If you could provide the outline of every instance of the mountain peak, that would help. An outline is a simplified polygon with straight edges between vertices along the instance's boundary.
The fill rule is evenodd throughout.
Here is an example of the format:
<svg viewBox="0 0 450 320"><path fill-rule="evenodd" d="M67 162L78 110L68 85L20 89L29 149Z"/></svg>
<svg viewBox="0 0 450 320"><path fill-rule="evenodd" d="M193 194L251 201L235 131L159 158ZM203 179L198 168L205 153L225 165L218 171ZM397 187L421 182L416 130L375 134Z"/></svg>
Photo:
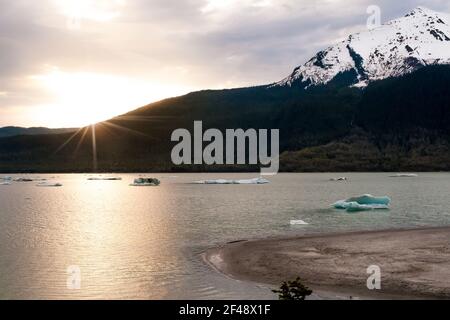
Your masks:
<svg viewBox="0 0 450 320"><path fill-rule="evenodd" d="M359 87L364 87L370 82L387 78L400 76L418 69L424 66L438 64L450 64L450 19L449 15L437 12L421 6L416 8L403 17L391 21L376 28L350 35L347 39L336 44L318 53L311 59L303 65L296 68L291 75L276 84L281 86L299 84L305 88L316 85L326 84L334 79L339 75L347 75L346 79L351 79L350 84Z"/></svg>
<svg viewBox="0 0 450 320"><path fill-rule="evenodd" d="M405 17L417 15L436 15L440 13L430 9L423 6L419 6L417 7L407 14L406 13Z"/></svg>

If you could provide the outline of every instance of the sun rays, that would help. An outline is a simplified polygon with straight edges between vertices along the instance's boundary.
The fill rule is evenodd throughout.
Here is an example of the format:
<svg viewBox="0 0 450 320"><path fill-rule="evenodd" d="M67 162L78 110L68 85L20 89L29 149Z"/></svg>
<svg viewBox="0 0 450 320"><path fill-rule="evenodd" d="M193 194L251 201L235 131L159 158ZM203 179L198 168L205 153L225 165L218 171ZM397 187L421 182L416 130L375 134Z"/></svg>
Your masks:
<svg viewBox="0 0 450 320"><path fill-rule="evenodd" d="M90 125L79 129L69 136L55 151L53 155L57 154L70 145L71 143L77 141L72 156L75 158L90 132L90 146L92 161L91 168L93 172L98 172L98 143L97 134L98 130L101 130L103 135L108 136L112 139L115 134L127 134L144 138L149 140L156 141L157 139L145 133L114 123L110 120ZM162 117L148 117L126 116L116 117L116 120L129 121L150 122L157 121ZM76 140L78 136L78 141Z"/></svg>

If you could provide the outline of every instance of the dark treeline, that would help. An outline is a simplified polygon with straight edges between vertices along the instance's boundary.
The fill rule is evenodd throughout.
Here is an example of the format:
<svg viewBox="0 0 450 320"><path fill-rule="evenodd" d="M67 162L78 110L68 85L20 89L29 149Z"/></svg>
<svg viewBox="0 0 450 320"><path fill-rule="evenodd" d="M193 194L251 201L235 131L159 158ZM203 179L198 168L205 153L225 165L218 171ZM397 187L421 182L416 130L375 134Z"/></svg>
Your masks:
<svg viewBox="0 0 450 320"><path fill-rule="evenodd" d="M405 76L376 82L363 89L348 87L352 74L342 74L326 86L311 87L306 90L298 83L288 87L272 87L264 86L225 90L209 90L196 92L151 104L96 126L98 171L110 172L137 171L238 171L255 170L258 168L245 166L174 166L170 159L170 152L175 143L170 142L171 132L178 127L192 130L194 120L202 120L204 129L215 128L224 130L228 128L280 128L281 169L285 171L353 171L450 170L450 66L429 66ZM92 128L83 129L71 139L72 133L9 137L0 139L0 172L91 172L93 167Z"/></svg>

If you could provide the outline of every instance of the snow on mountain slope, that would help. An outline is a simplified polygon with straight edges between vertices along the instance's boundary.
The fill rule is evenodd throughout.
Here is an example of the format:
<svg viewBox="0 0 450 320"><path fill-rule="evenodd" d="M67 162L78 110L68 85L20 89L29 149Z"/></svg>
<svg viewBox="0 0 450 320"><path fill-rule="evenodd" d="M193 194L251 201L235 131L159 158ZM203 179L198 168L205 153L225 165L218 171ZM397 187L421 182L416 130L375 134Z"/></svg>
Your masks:
<svg viewBox="0 0 450 320"><path fill-rule="evenodd" d="M350 70L355 74L354 85L361 87L365 86L372 81L399 76L424 66L436 64L450 64L450 15L433 11L423 7L418 7L404 17L391 21L377 28L363 32L351 35L345 40L320 52L305 64L295 69L291 75L274 85L292 85L299 82L305 87L312 85L326 84L335 78L339 74Z"/></svg>

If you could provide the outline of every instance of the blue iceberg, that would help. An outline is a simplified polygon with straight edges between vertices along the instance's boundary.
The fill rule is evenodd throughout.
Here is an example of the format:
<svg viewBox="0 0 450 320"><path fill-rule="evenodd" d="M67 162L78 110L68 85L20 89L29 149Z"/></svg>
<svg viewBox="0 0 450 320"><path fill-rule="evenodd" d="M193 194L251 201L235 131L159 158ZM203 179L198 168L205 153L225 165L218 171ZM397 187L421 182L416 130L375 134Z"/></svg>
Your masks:
<svg viewBox="0 0 450 320"><path fill-rule="evenodd" d="M333 207L337 209L342 209L348 212L353 212L375 210L385 210L389 209L389 207L391 200L388 196L376 197L369 194L349 198L345 200L340 200L333 204Z"/></svg>

